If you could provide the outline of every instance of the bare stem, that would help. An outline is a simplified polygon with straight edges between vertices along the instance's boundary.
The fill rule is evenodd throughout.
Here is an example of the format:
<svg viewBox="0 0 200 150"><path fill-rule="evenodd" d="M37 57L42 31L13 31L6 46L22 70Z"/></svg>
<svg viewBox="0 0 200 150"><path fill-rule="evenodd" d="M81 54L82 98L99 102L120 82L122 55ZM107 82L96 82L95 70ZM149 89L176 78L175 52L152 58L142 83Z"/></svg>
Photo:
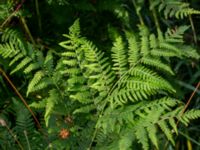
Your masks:
<svg viewBox="0 0 200 150"><path fill-rule="evenodd" d="M153 6L152 11L152 12L154 20L157 30L160 30L160 26L157 16L155 8ZM151 0L149 0L150 5L151 4Z"/></svg>
<svg viewBox="0 0 200 150"><path fill-rule="evenodd" d="M39 9L39 5L38 0L35 0L36 13L37 15L38 23L40 34L42 30L41 18Z"/></svg>
<svg viewBox="0 0 200 150"><path fill-rule="evenodd" d="M190 16L189 14L189 19L191 26L193 34L193 36L195 44L197 44L197 38L195 29L194 24L192 18L191 14Z"/></svg>
<svg viewBox="0 0 200 150"><path fill-rule="evenodd" d="M28 36L30 39L33 45L35 45L35 42L28 27L26 21L24 17L21 17L21 21L27 34L28 34Z"/></svg>
<svg viewBox="0 0 200 150"><path fill-rule="evenodd" d="M141 25L144 25L144 22L142 16L139 11L138 8L137 4L136 4L135 0L132 0L134 6L136 11L137 16L138 15L140 22Z"/></svg>

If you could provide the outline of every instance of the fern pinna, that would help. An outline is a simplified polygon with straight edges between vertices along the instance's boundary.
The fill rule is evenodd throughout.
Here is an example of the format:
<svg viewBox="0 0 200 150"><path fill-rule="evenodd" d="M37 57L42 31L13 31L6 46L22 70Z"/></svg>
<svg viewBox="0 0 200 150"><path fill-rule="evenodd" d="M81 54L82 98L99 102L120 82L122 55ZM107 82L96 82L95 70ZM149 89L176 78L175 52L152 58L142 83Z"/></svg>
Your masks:
<svg viewBox="0 0 200 150"><path fill-rule="evenodd" d="M132 31L125 31L125 35L116 34L110 53L111 53L110 59L90 41L80 35L80 29L79 20L76 20L73 25L69 28L69 34L63 34L67 39L59 44L64 50L59 54L60 58L58 61L54 61L54 53L51 51L44 55L40 50L33 50L34 46L28 43L24 43L16 37L21 37L16 32L11 30L6 31L2 37L4 42L0 46L0 52L1 56L10 60L10 66L15 65L15 69L11 70L11 74L21 70L26 74L33 73L29 77L29 82L27 90L27 96L32 97L38 93L41 99L39 102L33 102L30 106L38 109L45 108L44 118L46 126L50 127L48 131L52 139L55 138L57 132L62 128L66 128L70 131L70 135L67 140L68 146L76 149L81 148L85 149L89 148L100 149L136 149L141 145L143 149L160 148L162 143L158 142L160 138L165 138L170 141L174 146L173 133L178 134L178 129L176 123L178 120L187 126L191 119L199 118L200 114L200 110L191 110L186 112L182 115L184 104L175 98L176 90L170 82L170 78L175 75L171 67L171 58L176 57L181 59L192 58L199 59L198 53L191 47L184 45L182 38L183 33L189 27L185 26L178 27L176 31L169 30L164 34L158 30L158 35L150 33L147 27L143 25L139 26L139 34ZM65 143L52 140L53 146L61 149L66 147ZM63 117L65 123L63 124ZM9 32L8 36L5 35Z"/></svg>

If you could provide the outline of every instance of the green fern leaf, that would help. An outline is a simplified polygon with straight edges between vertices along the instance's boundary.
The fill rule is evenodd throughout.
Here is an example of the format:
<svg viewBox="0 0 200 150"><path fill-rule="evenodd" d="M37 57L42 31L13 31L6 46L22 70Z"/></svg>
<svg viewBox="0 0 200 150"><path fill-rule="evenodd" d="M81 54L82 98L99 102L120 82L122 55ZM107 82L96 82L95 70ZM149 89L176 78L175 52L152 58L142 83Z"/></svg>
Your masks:
<svg viewBox="0 0 200 150"><path fill-rule="evenodd" d="M138 139L138 142L141 143L144 150L148 150L149 148L148 138L147 134L148 136L147 131L142 127L144 126L139 125L141 126L136 126L135 134L137 139Z"/></svg>
<svg viewBox="0 0 200 150"><path fill-rule="evenodd" d="M157 149L159 149L158 146L158 142L156 134L157 129L156 128L154 125L149 125L148 127L147 125L147 130L149 137L149 138L153 144L154 144Z"/></svg>
<svg viewBox="0 0 200 150"><path fill-rule="evenodd" d="M158 124L161 129L164 133L169 141L171 141L172 144L175 145L175 143L173 139L172 134L167 124L165 121L162 121L158 122Z"/></svg>
<svg viewBox="0 0 200 150"><path fill-rule="evenodd" d="M127 72L127 64L126 53L122 38L123 37L118 37L114 43L111 52L112 50L112 59L114 63L113 68L113 70L115 70L117 75L121 76L126 70Z"/></svg>
<svg viewBox="0 0 200 150"><path fill-rule="evenodd" d="M16 67L15 69L11 71L11 75L12 74L18 71L23 68L32 61L32 59L28 57L25 57Z"/></svg>
<svg viewBox="0 0 200 150"><path fill-rule="evenodd" d="M43 71L40 71L36 72L33 78L30 82L28 86L27 93L27 97L29 93L33 91L34 91L35 86L39 83L43 76L45 75Z"/></svg>
<svg viewBox="0 0 200 150"><path fill-rule="evenodd" d="M59 95L57 90L53 89L49 91L49 96L46 100L46 108L44 117L46 126L48 127L49 123L49 121L50 117L53 112L53 110L55 106L58 102L60 98L60 95Z"/></svg>
<svg viewBox="0 0 200 150"><path fill-rule="evenodd" d="M161 62L159 58L147 57L143 57L141 61L142 63L155 67L168 73L172 75L174 75L174 73L170 67L168 66L170 65L165 64L162 62Z"/></svg>

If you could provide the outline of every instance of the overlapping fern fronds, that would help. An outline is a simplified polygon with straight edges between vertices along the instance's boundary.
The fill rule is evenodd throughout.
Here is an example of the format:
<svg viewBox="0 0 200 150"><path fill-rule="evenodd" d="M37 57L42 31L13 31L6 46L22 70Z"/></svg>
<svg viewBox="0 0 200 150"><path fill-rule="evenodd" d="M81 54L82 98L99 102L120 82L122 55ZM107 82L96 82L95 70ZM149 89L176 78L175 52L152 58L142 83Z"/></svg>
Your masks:
<svg viewBox="0 0 200 150"><path fill-rule="evenodd" d="M99 108L101 103L96 103L96 99L100 100L109 104L104 112L102 117L98 120L97 127L101 135L97 135L98 139L104 140L103 137L112 136L112 134L120 134L122 137L118 144L113 144L117 150L118 148L125 144L128 148L136 138L142 145L144 149L148 149L149 145L148 140L150 139L154 146L158 148L158 141L156 133L160 127L167 139L174 143L171 129L177 132L177 128L175 124L176 119L180 119L180 112L184 105L177 100L170 97L176 92L175 90L168 80L163 77L162 72L167 73L167 77L175 75L174 74L170 66L170 62L168 58L174 57L183 58L191 57L196 58L200 58L196 51L191 51L188 49L183 49L179 47L183 44L182 38L182 34L186 28L182 27L173 33L168 32L165 36L160 33L158 39L155 34L150 34L147 28L143 26L139 27L140 32L139 36L133 32L126 32L127 37L118 36L114 42L111 51L112 63L108 59L103 59L103 54L90 42L84 38L80 37L80 31L79 22L75 21L74 25L70 29L70 34L65 36L69 39L59 44L67 50L62 53L63 57L63 63L66 67L66 71L61 72L69 77L68 82L73 78L74 85L70 83L69 93L78 92L74 95L69 97L77 100L82 103L86 102L82 108L76 109L74 114L88 112L96 107ZM108 74L113 71L105 69L107 65L111 69L110 64L112 64L112 69L115 73L115 76L112 80L108 80L113 74ZM88 104L87 97L84 96L85 87L87 87L88 94L93 97ZM130 131L131 130L135 138L127 136ZM159 99L151 99L155 96L162 97ZM127 44L123 38L127 38ZM80 91L79 87L80 85L83 89ZM112 144L107 143L109 148ZM129 141L128 143L123 143L123 141ZM196 112L194 116L199 116ZM186 53L191 53L190 55L186 55ZM103 108L105 107L105 103L103 103ZM161 52L157 54L155 51ZM78 96L79 92L82 96ZM118 115L112 115L116 113Z"/></svg>
<svg viewBox="0 0 200 150"><path fill-rule="evenodd" d="M154 8L154 7L158 7L157 8L159 12L163 12L165 17L165 18L169 18L176 17L178 19L183 19L183 18L188 16L191 15L199 15L200 13L200 11L198 10L196 10L190 7L190 4L186 2L184 2L181 0L156 0L152 1L152 2L150 6L150 10Z"/></svg>
<svg viewBox="0 0 200 150"><path fill-rule="evenodd" d="M160 30L158 35L152 33L143 25L139 27L139 34L132 31L125 31L125 36L118 34L114 40L113 45L110 51L111 55L109 60L102 51L97 48L92 42L81 36L79 21L77 19L69 29L69 33L64 35L66 40L58 44L64 49L58 61L55 61L51 50L45 56L40 50L33 50L32 44L25 44L13 36L3 36L4 43L0 45L0 53L2 57L10 59L11 64L17 67L10 73L14 73L20 70L27 74L32 73L27 91L27 96L39 91L43 99L37 103L32 103L30 107L41 108L45 108L44 119L48 127L51 119L55 119L54 115L58 114L67 115L71 115L78 120L82 120L81 115L83 113L87 114L87 117L94 119L84 121L88 124L90 133L86 140L89 141L91 139L96 141L96 146L102 148L124 149L122 147L133 148L133 142L138 142L142 145L143 149L149 149L153 145L159 149L159 142L157 134L161 131L170 142L174 145L173 132L177 133L176 120L179 120L187 126L190 120L199 117L199 111L192 110L187 112L181 117L180 113L184 106L180 101L173 98L176 92L168 79L174 75L171 65L170 58L176 57L180 59L192 58L197 59L200 57L192 47L184 45L182 36L187 27L183 26L174 31L168 30L164 35ZM72 132L79 131L80 135L85 133L84 128L78 123L72 127ZM115 139L116 135L120 136L120 139ZM7 32L16 34L18 32ZM48 92L43 91L48 88ZM105 140L108 136L110 140ZM92 138L92 132L95 133ZM92 111L94 114L88 113ZM77 134L76 138L79 138Z"/></svg>

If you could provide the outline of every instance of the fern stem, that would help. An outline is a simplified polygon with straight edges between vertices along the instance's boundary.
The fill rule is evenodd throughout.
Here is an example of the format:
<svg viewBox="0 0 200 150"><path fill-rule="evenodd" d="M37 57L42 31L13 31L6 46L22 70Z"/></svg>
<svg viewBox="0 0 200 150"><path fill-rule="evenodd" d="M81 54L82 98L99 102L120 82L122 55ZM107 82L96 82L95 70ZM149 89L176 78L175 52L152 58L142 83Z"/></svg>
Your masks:
<svg viewBox="0 0 200 150"><path fill-rule="evenodd" d="M184 133L180 131L178 131L180 134L192 142L199 146L200 146L200 142L199 142L194 139L190 137Z"/></svg>
<svg viewBox="0 0 200 150"><path fill-rule="evenodd" d="M14 139L20 148L21 150L25 150L24 149L21 144L12 131L7 125L7 123L5 126L8 131L10 134Z"/></svg>
<svg viewBox="0 0 200 150"><path fill-rule="evenodd" d="M156 12L154 6L152 9L152 12L154 20L157 30L160 30L160 26ZM150 6L151 4L151 0L149 0Z"/></svg>
<svg viewBox="0 0 200 150"><path fill-rule="evenodd" d="M132 2L136 11L137 16L139 17L140 23L142 25L144 25L144 22L142 16L139 11L138 8L137 4L136 4L135 0L132 0Z"/></svg>
<svg viewBox="0 0 200 150"><path fill-rule="evenodd" d="M193 21L191 15L189 15L189 19L191 26L193 34L193 36L195 44L197 44L197 39L196 32Z"/></svg>
<svg viewBox="0 0 200 150"><path fill-rule="evenodd" d="M28 148L28 150L31 150L30 143L28 139L27 132L25 129L24 131L23 131L27 142Z"/></svg>
<svg viewBox="0 0 200 150"><path fill-rule="evenodd" d="M16 94L21 100L32 115L39 129L43 129L42 128L38 120L35 115L31 109L28 105L26 101L20 93L12 82L3 70L0 68L0 74L4 75L3 76L4 78L5 76L5 78L9 84L13 89Z"/></svg>
<svg viewBox="0 0 200 150"><path fill-rule="evenodd" d="M41 34L42 28L41 19L39 7L38 0L35 0L36 14L37 14L38 22L39 31Z"/></svg>
<svg viewBox="0 0 200 150"><path fill-rule="evenodd" d="M34 46L35 46L35 42L28 27L25 19L23 18L25 17L21 17L21 21L23 25L25 30L29 37Z"/></svg>

